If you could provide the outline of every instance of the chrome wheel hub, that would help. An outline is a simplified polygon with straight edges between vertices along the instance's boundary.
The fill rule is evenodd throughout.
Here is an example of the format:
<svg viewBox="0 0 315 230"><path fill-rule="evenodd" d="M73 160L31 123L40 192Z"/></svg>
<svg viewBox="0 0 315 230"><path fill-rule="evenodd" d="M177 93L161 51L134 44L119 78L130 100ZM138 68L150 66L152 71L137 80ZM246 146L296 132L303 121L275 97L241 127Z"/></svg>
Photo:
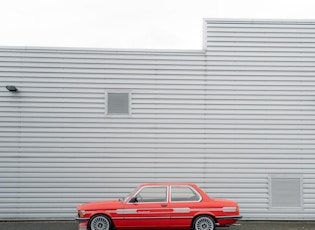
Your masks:
<svg viewBox="0 0 315 230"><path fill-rule="evenodd" d="M109 223L106 217L100 216L95 218L94 218L91 223L91 230L108 230L109 228Z"/></svg>
<svg viewBox="0 0 315 230"><path fill-rule="evenodd" d="M199 219L198 220L195 224L195 229L198 230L212 230L214 229L214 225L212 221L208 218L207 217L203 217Z"/></svg>

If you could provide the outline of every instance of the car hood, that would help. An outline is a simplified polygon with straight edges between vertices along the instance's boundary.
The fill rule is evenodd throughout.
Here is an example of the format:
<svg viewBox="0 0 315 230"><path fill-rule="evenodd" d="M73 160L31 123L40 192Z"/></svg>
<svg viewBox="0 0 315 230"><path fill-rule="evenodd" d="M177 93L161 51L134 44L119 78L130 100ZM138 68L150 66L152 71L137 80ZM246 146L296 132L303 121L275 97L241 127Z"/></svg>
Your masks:
<svg viewBox="0 0 315 230"><path fill-rule="evenodd" d="M123 206L123 202L122 202L118 200L108 200L110 201L106 201L94 202L82 204L77 207L78 210L90 210L107 209L115 209L119 208Z"/></svg>

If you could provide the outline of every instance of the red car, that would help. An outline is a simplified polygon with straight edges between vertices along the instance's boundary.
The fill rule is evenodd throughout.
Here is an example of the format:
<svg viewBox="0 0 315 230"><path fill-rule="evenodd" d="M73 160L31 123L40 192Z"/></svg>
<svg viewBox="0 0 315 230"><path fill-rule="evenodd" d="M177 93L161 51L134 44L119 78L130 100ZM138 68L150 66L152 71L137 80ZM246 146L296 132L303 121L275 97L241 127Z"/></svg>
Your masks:
<svg viewBox="0 0 315 230"><path fill-rule="evenodd" d="M155 183L153 184L143 184L127 197L112 201L107 201L83 204L77 207L78 213L79 229L100 230L109 230L113 229L120 230L147 229L181 229L204 230L213 230L218 226L227 226L236 223L241 217L239 214L239 208L237 203L232 201L211 199L207 194L194 184L178 183Z"/></svg>

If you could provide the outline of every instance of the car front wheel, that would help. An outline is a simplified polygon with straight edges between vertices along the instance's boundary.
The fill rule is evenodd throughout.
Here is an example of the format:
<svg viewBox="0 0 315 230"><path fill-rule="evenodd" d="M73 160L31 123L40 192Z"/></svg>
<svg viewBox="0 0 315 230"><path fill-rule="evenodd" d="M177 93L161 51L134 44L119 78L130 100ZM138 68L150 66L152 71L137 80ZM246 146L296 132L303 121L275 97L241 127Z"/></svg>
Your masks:
<svg viewBox="0 0 315 230"><path fill-rule="evenodd" d="M110 219L107 216L103 215L96 215L92 217L89 223L89 229L92 230L111 230L112 228L112 223Z"/></svg>
<svg viewBox="0 0 315 230"><path fill-rule="evenodd" d="M214 220L211 216L203 215L201 216L199 216L194 220L192 228L194 230L214 230L216 225Z"/></svg>

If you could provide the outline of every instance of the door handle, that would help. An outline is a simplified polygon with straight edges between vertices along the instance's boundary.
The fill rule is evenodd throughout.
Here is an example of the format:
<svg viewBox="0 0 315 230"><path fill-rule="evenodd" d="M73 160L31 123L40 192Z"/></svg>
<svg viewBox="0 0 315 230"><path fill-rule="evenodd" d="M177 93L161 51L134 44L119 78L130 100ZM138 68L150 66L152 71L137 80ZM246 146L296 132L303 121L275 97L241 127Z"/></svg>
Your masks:
<svg viewBox="0 0 315 230"><path fill-rule="evenodd" d="M161 204L162 207L167 207L167 204Z"/></svg>

